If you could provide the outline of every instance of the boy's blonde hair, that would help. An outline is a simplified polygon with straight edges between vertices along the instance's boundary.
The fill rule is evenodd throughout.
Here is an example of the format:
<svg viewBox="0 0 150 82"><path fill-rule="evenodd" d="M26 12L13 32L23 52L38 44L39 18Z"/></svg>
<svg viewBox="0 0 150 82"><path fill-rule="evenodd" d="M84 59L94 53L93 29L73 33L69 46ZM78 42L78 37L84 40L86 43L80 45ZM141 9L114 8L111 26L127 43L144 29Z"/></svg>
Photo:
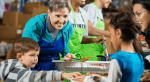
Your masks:
<svg viewBox="0 0 150 82"><path fill-rule="evenodd" d="M29 38L24 37L19 39L18 39L15 44L14 47L15 52L18 53L22 53L22 54L26 53L30 50L34 50L39 51L40 49L40 48L39 44L35 41Z"/></svg>

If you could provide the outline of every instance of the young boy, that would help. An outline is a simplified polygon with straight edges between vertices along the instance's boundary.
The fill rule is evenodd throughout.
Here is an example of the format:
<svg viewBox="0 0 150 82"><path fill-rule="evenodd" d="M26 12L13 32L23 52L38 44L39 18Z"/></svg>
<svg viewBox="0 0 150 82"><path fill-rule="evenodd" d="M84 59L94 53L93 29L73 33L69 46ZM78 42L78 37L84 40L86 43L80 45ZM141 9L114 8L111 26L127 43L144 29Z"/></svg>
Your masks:
<svg viewBox="0 0 150 82"><path fill-rule="evenodd" d="M44 82L57 81L61 81L63 79L73 78L77 76L79 75L76 75L80 73L65 73L58 71L32 71L31 72L30 67L34 67L38 61L38 57L40 49L40 48L37 42L29 38L20 38L15 44L14 48L16 53L17 53L17 59L11 59L1 62L0 63L0 79L6 82Z"/></svg>

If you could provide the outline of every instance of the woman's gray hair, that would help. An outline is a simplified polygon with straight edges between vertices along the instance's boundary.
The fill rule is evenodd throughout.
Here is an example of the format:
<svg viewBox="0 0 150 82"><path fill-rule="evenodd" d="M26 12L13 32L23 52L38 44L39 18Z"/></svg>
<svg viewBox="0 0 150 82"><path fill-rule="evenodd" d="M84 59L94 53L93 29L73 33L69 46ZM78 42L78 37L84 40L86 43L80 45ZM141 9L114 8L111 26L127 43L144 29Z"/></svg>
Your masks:
<svg viewBox="0 0 150 82"><path fill-rule="evenodd" d="M69 9L69 13L71 9L71 5L70 0L50 0L48 3L48 7L50 11L51 12L58 11L60 9L67 7Z"/></svg>

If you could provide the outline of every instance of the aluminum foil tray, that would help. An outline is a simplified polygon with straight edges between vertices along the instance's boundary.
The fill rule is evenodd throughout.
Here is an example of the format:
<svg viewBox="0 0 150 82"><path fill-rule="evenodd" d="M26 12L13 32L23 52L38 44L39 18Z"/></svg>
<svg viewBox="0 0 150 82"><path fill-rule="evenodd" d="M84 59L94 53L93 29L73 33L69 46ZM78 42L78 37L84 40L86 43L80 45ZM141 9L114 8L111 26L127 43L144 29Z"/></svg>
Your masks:
<svg viewBox="0 0 150 82"><path fill-rule="evenodd" d="M79 62L80 61L67 62L63 60L54 60L51 62L55 63L56 66L59 71L63 71L78 72L89 72L104 73L108 73L110 64L110 61L93 61Z"/></svg>

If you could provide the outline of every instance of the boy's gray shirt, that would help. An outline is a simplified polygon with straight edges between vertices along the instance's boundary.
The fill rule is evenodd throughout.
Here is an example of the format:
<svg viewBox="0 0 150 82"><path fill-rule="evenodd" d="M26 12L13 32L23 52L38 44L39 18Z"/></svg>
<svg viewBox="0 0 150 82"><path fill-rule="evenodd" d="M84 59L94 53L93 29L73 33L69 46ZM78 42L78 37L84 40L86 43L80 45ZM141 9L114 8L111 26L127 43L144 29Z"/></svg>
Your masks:
<svg viewBox="0 0 150 82"><path fill-rule="evenodd" d="M61 76L62 72L58 71L31 71L30 68L28 69L19 61L15 59L11 59L1 62L0 63L0 79L6 82L44 82L57 81L61 81Z"/></svg>

